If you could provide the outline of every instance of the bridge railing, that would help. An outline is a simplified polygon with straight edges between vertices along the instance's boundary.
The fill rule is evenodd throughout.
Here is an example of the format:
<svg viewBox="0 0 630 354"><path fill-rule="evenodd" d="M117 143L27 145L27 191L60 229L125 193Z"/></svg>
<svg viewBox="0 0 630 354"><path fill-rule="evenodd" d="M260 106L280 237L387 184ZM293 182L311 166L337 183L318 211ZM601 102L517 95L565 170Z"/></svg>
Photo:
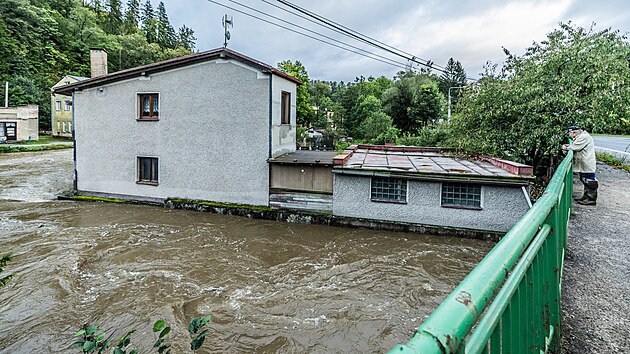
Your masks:
<svg viewBox="0 0 630 354"><path fill-rule="evenodd" d="M572 202L572 152L569 152L554 174L544 193L531 208L414 333L412 338L405 344L397 345L388 353L420 353L424 354L441 353L543 353L549 351L557 352L561 325L561 308L560 299L567 228Z"/></svg>

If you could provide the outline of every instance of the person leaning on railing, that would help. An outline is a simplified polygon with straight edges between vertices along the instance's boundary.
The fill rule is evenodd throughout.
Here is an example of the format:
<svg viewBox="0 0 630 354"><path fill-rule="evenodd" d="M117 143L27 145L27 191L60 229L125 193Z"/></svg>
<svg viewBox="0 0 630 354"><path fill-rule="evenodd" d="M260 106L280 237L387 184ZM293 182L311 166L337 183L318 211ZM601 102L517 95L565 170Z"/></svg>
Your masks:
<svg viewBox="0 0 630 354"><path fill-rule="evenodd" d="M561 146L565 153L571 149L574 153L574 161L573 171L579 173L579 177L584 186L584 192L581 198L574 197L578 204L587 205L596 205L598 184L596 177L596 162L594 142L590 134L578 126L569 126L568 132L572 140L571 144L565 144Z"/></svg>

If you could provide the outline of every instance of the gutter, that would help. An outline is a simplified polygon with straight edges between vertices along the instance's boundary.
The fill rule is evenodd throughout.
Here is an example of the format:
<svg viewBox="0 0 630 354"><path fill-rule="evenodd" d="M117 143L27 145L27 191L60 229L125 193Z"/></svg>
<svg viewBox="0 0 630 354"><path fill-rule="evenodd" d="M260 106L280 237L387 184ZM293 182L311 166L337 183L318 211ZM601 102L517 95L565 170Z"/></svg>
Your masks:
<svg viewBox="0 0 630 354"><path fill-rule="evenodd" d="M510 181L494 179L472 178L463 178L460 176L455 177L447 175L437 175L433 176L419 175L412 175L400 174L384 171L358 171L338 169L333 169L333 173L344 175L371 177L381 177L388 178L392 177L401 178L411 180L436 182L453 181L461 181L470 183L511 186L529 186L529 181L527 180Z"/></svg>
<svg viewBox="0 0 630 354"><path fill-rule="evenodd" d="M273 127L272 122L273 124L272 116L273 108L272 110L273 102L273 74L269 72L269 115L268 134L269 132L268 141L268 158L271 159L272 157L272 141Z"/></svg>

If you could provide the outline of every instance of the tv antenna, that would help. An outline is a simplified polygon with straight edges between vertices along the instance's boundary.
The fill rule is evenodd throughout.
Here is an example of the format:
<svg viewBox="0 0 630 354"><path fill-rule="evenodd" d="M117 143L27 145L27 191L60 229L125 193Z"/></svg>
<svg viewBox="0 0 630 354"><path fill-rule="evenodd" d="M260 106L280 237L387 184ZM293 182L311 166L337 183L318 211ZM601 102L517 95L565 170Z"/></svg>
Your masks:
<svg viewBox="0 0 630 354"><path fill-rule="evenodd" d="M222 20L222 24L224 28L224 46L226 49L229 39L230 41L231 36L229 30L228 32L228 28L232 28L233 26L233 20L232 16L229 16L229 19L227 14L225 14Z"/></svg>

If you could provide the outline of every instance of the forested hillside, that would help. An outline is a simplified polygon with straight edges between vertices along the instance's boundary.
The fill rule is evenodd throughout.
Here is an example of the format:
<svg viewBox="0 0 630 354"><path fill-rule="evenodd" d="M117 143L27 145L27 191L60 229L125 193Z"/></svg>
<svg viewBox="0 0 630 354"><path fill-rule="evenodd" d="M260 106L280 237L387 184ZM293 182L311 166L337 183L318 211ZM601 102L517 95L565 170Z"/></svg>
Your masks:
<svg viewBox="0 0 630 354"><path fill-rule="evenodd" d="M195 47L194 31L184 25L176 30L170 23L165 6L161 1L155 9L150 1L130 0L123 4L123 0L0 0L0 82L9 81L9 105L39 104L40 129L50 129L50 87L67 74L89 77L89 48L100 47L107 49L109 60L109 73L190 53Z"/></svg>

